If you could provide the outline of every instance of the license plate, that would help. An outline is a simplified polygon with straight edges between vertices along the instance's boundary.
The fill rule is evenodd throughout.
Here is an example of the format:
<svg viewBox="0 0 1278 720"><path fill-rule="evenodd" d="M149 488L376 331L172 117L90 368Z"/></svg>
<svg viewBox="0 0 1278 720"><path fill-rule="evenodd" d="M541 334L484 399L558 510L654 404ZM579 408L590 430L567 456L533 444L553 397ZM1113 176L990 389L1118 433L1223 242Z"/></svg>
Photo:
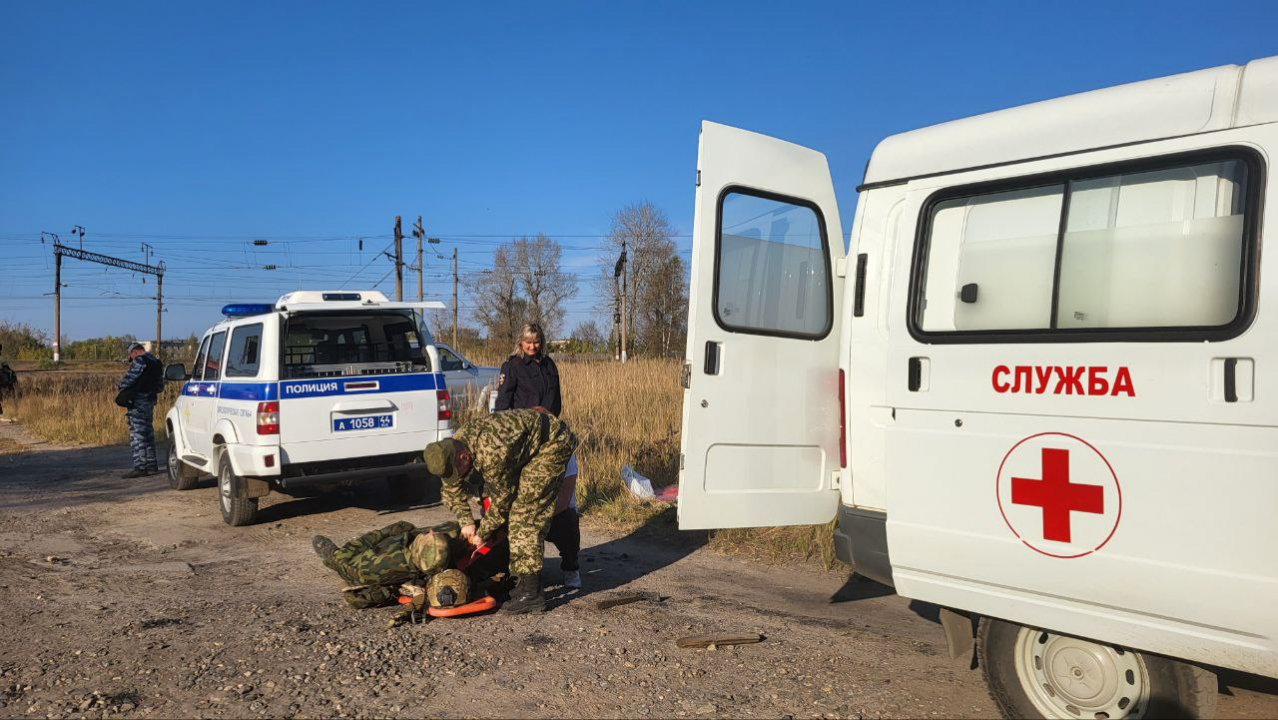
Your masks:
<svg viewBox="0 0 1278 720"><path fill-rule="evenodd" d="M377 430L394 429L394 414L381 414L375 415L333 418L333 432L367 430Z"/></svg>

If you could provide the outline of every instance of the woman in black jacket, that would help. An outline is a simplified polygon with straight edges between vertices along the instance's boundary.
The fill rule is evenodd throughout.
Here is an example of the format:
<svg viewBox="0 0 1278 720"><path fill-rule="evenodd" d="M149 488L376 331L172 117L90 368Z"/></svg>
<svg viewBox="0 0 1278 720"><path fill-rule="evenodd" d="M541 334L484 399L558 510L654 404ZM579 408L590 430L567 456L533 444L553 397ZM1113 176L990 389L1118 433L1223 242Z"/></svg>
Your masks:
<svg viewBox="0 0 1278 720"><path fill-rule="evenodd" d="M540 407L558 417L562 410L559 372L553 360L544 353L545 337L541 327L534 323L523 326L514 352L502 365L494 411ZM560 554L564 587L581 588L578 559L581 541L575 494L577 475L577 461L575 454L570 460L565 478L561 485L554 515L546 540L555 545Z"/></svg>

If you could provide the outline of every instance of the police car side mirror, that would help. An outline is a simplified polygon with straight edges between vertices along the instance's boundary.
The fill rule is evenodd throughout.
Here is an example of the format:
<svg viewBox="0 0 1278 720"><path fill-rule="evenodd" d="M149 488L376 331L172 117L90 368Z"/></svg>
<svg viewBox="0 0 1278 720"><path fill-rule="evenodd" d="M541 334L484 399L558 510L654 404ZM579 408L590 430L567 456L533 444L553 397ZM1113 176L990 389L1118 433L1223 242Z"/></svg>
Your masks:
<svg viewBox="0 0 1278 720"><path fill-rule="evenodd" d="M972 304L976 303L978 298L978 283L970 283L962 287L960 291L960 300L965 303Z"/></svg>
<svg viewBox="0 0 1278 720"><path fill-rule="evenodd" d="M186 372L184 365L180 363L175 363L167 366L165 372L165 379L173 382L184 381L190 377Z"/></svg>

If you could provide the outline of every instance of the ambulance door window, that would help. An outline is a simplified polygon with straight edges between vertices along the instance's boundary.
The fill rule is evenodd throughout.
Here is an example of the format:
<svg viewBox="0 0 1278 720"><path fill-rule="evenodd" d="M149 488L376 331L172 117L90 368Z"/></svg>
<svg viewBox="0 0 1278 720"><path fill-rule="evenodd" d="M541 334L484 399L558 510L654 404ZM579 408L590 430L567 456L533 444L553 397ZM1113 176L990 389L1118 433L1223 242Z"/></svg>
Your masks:
<svg viewBox="0 0 1278 720"><path fill-rule="evenodd" d="M1065 186L1058 184L949 200L936 204L932 211L921 306L921 328L927 332L1034 329L1049 327L1057 241Z"/></svg>
<svg viewBox="0 0 1278 720"><path fill-rule="evenodd" d="M260 365L260 348L263 324L257 323L235 328L232 332L230 347L227 358L226 377L257 377Z"/></svg>
<svg viewBox="0 0 1278 720"><path fill-rule="evenodd" d="M1065 328L1219 327L1232 323L1240 310L1241 265L1244 254L1244 201L1247 179L1247 165L1238 159L1083 180L1071 183L1066 233L1063 238L1056 327Z"/></svg>
<svg viewBox="0 0 1278 720"><path fill-rule="evenodd" d="M824 220L816 206L801 200L737 189L725 193L720 201L720 223L717 249L714 311L718 325L730 331L816 339L826 337L832 326L832 289Z"/></svg>
<svg viewBox="0 0 1278 720"><path fill-rule="evenodd" d="M226 331L214 334L210 340L208 356L206 360L203 378L206 381L215 381L220 380L222 367L222 359L226 338Z"/></svg>

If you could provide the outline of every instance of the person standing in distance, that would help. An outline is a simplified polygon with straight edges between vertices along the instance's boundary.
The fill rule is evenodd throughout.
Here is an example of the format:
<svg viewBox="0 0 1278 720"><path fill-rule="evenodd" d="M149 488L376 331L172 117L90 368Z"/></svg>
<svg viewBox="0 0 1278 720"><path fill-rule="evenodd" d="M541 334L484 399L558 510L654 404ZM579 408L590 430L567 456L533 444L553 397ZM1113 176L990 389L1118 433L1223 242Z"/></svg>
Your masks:
<svg viewBox="0 0 1278 720"><path fill-rule="evenodd" d="M502 365L494 412L542 407L558 418L562 410L562 402L559 372L553 360L544 353L545 341L544 332L539 324L532 323L523 325L513 353ZM569 462L567 473L559 491L559 496L546 540L554 544L561 557L560 568L563 574L563 585L568 588L580 588L579 555L581 545L579 519L575 498L578 462L574 453Z"/></svg>
<svg viewBox="0 0 1278 720"><path fill-rule="evenodd" d="M135 478L159 473L153 424L153 417L157 396L162 389L164 381L162 363L144 348L141 343L133 343L129 348L128 356L130 365L117 387L119 391L115 402L126 409L126 420L129 430L133 469L123 478Z"/></svg>

